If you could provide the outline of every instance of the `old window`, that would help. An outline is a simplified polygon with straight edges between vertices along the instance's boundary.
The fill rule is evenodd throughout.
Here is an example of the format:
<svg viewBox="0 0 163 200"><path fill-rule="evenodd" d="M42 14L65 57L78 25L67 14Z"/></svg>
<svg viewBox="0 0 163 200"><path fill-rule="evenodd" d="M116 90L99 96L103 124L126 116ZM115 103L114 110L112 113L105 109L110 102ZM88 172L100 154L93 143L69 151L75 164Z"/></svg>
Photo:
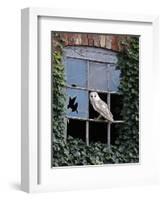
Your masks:
<svg viewBox="0 0 163 200"><path fill-rule="evenodd" d="M116 53L112 51L107 50L98 48L86 47L66 47L64 50L64 60L66 76L67 110L67 121L66 136L69 135L73 136L75 138L79 138L86 142L87 145L92 142L98 142L107 143L109 146L111 142L113 143L116 136L116 128L118 124L122 123L122 116L120 115L122 107L122 96L118 92L119 81L120 75L120 71L116 69L117 57ZM104 119L96 119L99 114L95 111L90 103L89 94L92 91L96 91L99 95L101 99L107 103L110 109L113 114L115 120L113 124L108 123L108 121Z"/></svg>

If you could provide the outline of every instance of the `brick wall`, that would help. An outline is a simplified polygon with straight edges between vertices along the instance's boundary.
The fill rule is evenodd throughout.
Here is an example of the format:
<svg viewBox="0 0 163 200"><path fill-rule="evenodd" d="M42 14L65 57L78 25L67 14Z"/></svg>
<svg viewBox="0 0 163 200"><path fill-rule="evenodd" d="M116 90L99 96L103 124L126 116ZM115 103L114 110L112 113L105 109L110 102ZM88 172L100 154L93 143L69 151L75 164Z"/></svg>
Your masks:
<svg viewBox="0 0 163 200"><path fill-rule="evenodd" d="M113 35L95 34L85 33L79 34L81 33L57 33L60 38L64 40L64 45L67 46L83 46L98 47L107 49L115 51L120 51L122 48L120 44L120 40L126 36ZM54 48L56 43L55 31L52 38L52 44Z"/></svg>

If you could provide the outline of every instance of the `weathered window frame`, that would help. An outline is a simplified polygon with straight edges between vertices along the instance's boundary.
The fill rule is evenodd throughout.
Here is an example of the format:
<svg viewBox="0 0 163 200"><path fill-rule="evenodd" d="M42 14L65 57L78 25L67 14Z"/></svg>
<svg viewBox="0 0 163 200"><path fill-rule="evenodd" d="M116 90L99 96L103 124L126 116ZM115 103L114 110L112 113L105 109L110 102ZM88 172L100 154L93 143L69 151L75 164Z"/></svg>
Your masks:
<svg viewBox="0 0 163 200"><path fill-rule="evenodd" d="M112 66L116 67L118 59L117 57L118 53L114 51L106 49L91 47L90 47L69 46L64 48L64 63L66 63L66 59L69 58L77 59L86 60L87 64L87 71L88 71L86 79L87 80L86 87L72 86L67 84L65 88L84 90L88 92L89 93L89 91L93 91L97 92L104 93L107 95L107 103L110 110L111 102L111 94L120 94L116 91L102 90L90 88L89 80L90 62L94 62L103 63L108 67ZM106 123L107 123L107 144L110 148L111 134L111 124L107 120L103 120L91 119L90 118L88 114L88 118L74 117L66 116L66 119L74 119L86 121L86 143L88 146L90 142L89 139L89 122ZM116 120L112 123L124 123L124 121L122 120ZM65 137L66 139L67 137L67 124L66 122ZM88 96L88 111L89 109L89 95Z"/></svg>

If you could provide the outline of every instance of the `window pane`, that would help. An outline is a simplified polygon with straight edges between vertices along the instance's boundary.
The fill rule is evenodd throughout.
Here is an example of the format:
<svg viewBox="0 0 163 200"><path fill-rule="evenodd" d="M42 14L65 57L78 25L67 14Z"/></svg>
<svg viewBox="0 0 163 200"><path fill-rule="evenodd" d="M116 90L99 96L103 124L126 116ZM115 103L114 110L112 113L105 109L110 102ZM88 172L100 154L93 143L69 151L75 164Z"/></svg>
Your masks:
<svg viewBox="0 0 163 200"><path fill-rule="evenodd" d="M113 115L115 121L116 120L122 120L123 118L122 114L123 102L123 96L119 94L111 94L111 111Z"/></svg>
<svg viewBox="0 0 163 200"><path fill-rule="evenodd" d="M68 88L67 91L67 114L69 117L73 117L88 118L88 92L83 90L73 89Z"/></svg>
<svg viewBox="0 0 163 200"><path fill-rule="evenodd" d="M87 68L87 61L78 59L71 58L67 58L66 61L66 72L67 84L73 86L77 86L86 87Z"/></svg>
<svg viewBox="0 0 163 200"><path fill-rule="evenodd" d="M108 85L109 91L118 91L118 87L120 83L120 70L116 70L116 67L115 66L111 66L110 68L109 66Z"/></svg>
<svg viewBox="0 0 163 200"><path fill-rule="evenodd" d="M100 123L94 122L90 122L89 125L89 142L91 143L98 142L105 143L106 145L107 141L107 123Z"/></svg>
<svg viewBox="0 0 163 200"><path fill-rule="evenodd" d="M85 141L86 131L86 121L82 121L78 120L70 119L68 123L67 124L67 133L69 137L69 135L72 136L74 138L78 138L83 140L84 141Z"/></svg>
<svg viewBox="0 0 163 200"><path fill-rule="evenodd" d="M89 67L89 85L91 89L99 90L103 90L107 91L108 90L107 85L108 87L107 72L107 65L102 63L90 62Z"/></svg>

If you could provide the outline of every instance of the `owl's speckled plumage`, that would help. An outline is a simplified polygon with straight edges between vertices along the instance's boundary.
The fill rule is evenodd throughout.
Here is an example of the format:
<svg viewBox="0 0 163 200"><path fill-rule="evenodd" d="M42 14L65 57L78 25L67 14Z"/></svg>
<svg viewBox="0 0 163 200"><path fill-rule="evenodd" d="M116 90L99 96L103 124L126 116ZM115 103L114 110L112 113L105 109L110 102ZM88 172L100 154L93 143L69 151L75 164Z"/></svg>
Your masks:
<svg viewBox="0 0 163 200"><path fill-rule="evenodd" d="M102 116L109 121L112 122L114 121L113 116L109 109L108 105L102 100L100 98L97 92L91 92L90 95L90 100L93 107L95 111L96 111Z"/></svg>

